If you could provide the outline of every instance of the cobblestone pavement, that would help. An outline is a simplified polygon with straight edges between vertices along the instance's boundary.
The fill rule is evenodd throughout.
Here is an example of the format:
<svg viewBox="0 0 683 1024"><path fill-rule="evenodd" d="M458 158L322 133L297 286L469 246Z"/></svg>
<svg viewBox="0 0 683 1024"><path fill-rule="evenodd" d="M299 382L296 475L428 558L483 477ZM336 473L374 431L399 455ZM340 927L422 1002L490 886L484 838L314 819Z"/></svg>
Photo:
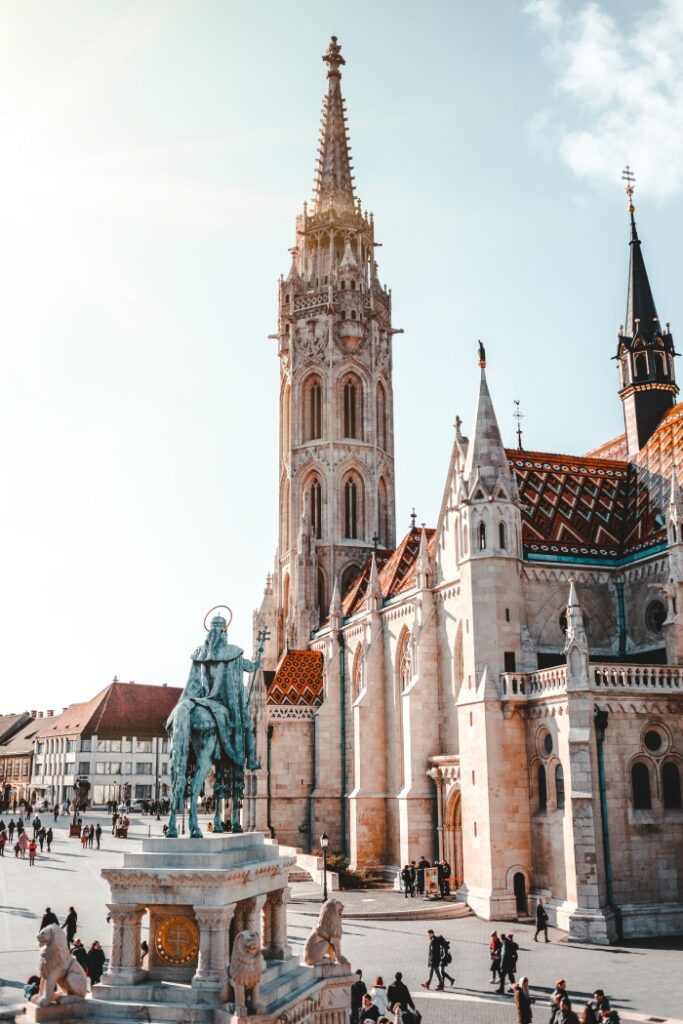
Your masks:
<svg viewBox="0 0 683 1024"><path fill-rule="evenodd" d="M6 1005L21 1002L21 986L37 966L36 934L44 908L50 905L62 922L70 904L76 907L79 917L79 935L87 946L97 937L109 953L109 927L106 923L108 888L100 877L100 868L121 865L123 849L137 849L142 836L161 834L161 823L142 817L133 818L130 840L114 840L105 815L87 815L86 822L100 820L104 830L102 850L82 850L78 841L68 839L65 819L59 819L52 854L41 857L34 869L8 852L0 861L0 1003ZM361 967L370 983L379 972L388 984L396 970L402 971L428 1024L451 1022L514 1022L511 998L492 995L488 970L488 935L493 927L506 931L506 924L497 925L470 917L435 922L435 929L450 939L454 962L451 972L457 983L445 993L425 992L419 987L425 976L427 921L349 920L345 925L344 949L354 968ZM563 933L551 931L551 945L533 943L533 930L526 924L513 929L520 946L520 972L530 976L532 992L536 997L535 1024L546 1024L548 999L557 977L566 977L575 999L587 998L598 984L611 994L623 1017L644 1021L650 1016L668 1020L683 1018L681 971L683 941L663 940L657 944L641 943L621 948L582 947L564 942ZM308 883L293 883L289 920L290 940L295 951L301 948L320 902L320 891ZM351 910L405 908L404 896L385 889L338 894Z"/></svg>

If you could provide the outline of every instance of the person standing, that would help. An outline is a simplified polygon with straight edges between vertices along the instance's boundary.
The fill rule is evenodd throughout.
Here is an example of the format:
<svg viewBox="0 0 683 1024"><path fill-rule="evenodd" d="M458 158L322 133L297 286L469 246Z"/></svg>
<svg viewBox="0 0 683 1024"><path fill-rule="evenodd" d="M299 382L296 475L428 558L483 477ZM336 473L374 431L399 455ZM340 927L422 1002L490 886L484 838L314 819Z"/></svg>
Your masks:
<svg viewBox="0 0 683 1024"><path fill-rule="evenodd" d="M554 1015L558 1013L562 999L568 997L566 980L562 978L557 980L555 988L551 996L551 1020L554 1020Z"/></svg>
<svg viewBox="0 0 683 1024"><path fill-rule="evenodd" d="M92 823L89 828L88 839L88 846L92 849L94 845L95 833L95 827Z"/></svg>
<svg viewBox="0 0 683 1024"><path fill-rule="evenodd" d="M99 942L96 939L92 944L90 949L87 953L87 969L91 984L91 988L98 984L101 979L103 972L105 960L105 954Z"/></svg>
<svg viewBox="0 0 683 1024"><path fill-rule="evenodd" d="M450 896L450 889L451 867L448 861L445 858L442 863L442 867L443 889L442 893L444 897Z"/></svg>
<svg viewBox="0 0 683 1024"><path fill-rule="evenodd" d="M100 845L102 833L102 829L100 824L98 821L95 831L96 847L98 851L100 849Z"/></svg>
<svg viewBox="0 0 683 1024"><path fill-rule="evenodd" d="M59 808L58 804L54 804L54 822L57 823L59 815Z"/></svg>
<svg viewBox="0 0 683 1024"><path fill-rule="evenodd" d="M490 984L497 984L497 979L500 975L501 959L501 939L505 937L504 934L499 938L496 931L493 931L490 936L489 946L491 979Z"/></svg>
<svg viewBox="0 0 683 1024"><path fill-rule="evenodd" d="M572 1010L569 998L567 995L561 997L559 1007L554 1019L555 1024L579 1024L579 1020L578 1015Z"/></svg>
<svg viewBox="0 0 683 1024"><path fill-rule="evenodd" d="M10 844L13 842L13 838L16 826L13 818L11 818L9 822L8 827L9 840Z"/></svg>
<svg viewBox="0 0 683 1024"><path fill-rule="evenodd" d="M71 906L63 924L62 923L62 928L66 929L67 944L71 948L77 929L77 920L78 916L73 906Z"/></svg>
<svg viewBox="0 0 683 1024"><path fill-rule="evenodd" d="M370 991L370 995L374 1004L377 1006L380 1012L380 1016L385 1017L389 1015L389 1002L386 987L381 976L377 976L374 985Z"/></svg>
<svg viewBox="0 0 683 1024"><path fill-rule="evenodd" d="M534 937L534 941L538 941L539 932L543 932L545 937L545 942L549 943L548 932L548 915L541 898L539 898L537 904L535 912L536 930Z"/></svg>
<svg viewBox="0 0 683 1024"><path fill-rule="evenodd" d="M73 947L71 949L71 953L86 972L88 971L88 961L87 952L80 939L81 938L76 938Z"/></svg>
<svg viewBox="0 0 683 1024"><path fill-rule="evenodd" d="M401 877L404 885L404 894L405 898L413 895L411 869L409 864L406 863L401 873Z"/></svg>
<svg viewBox="0 0 683 1024"><path fill-rule="evenodd" d="M411 897L414 897L416 895L417 883L417 866L415 861L411 861L410 866L411 893Z"/></svg>
<svg viewBox="0 0 683 1024"><path fill-rule="evenodd" d="M0 857L4 857L4 849L7 842L7 834L4 828L0 832Z"/></svg>
<svg viewBox="0 0 683 1024"><path fill-rule="evenodd" d="M396 972L394 980L388 987L387 992L387 996L389 1004L394 1013L396 1004L400 1004L401 1010L404 1012L409 1008L415 1011L415 1006L408 988L402 979L402 972Z"/></svg>
<svg viewBox="0 0 683 1024"><path fill-rule="evenodd" d="M515 1009L516 1007L516 1018L517 1024L531 1024L532 1020L531 999L528 987L528 978L523 976L518 984L513 986Z"/></svg>
<svg viewBox="0 0 683 1024"><path fill-rule="evenodd" d="M49 854L51 851L51 846L54 838L54 834L52 828L53 827L49 827L46 833L47 850Z"/></svg>
<svg viewBox="0 0 683 1024"><path fill-rule="evenodd" d="M51 924L59 924L57 916L53 912L49 906L45 908L45 912L41 920L40 930L41 930Z"/></svg>
<svg viewBox="0 0 683 1024"><path fill-rule="evenodd" d="M359 1017L361 1012L363 996L367 993L367 988L362 978L362 969L356 971L356 978L351 987L351 1001L350 1014L351 1024L358 1024Z"/></svg>
<svg viewBox="0 0 683 1024"><path fill-rule="evenodd" d="M429 861L423 855L421 859L418 863L417 886L418 894L422 896L425 891L425 869L430 867Z"/></svg>
<svg viewBox="0 0 683 1024"><path fill-rule="evenodd" d="M22 859L24 859L29 845L29 841L28 836L26 832L22 830L18 838L19 853Z"/></svg>
<svg viewBox="0 0 683 1024"><path fill-rule="evenodd" d="M376 1023L380 1016L378 1007L373 1003L372 998L368 992L362 998L362 1005L359 1017L359 1024L360 1024L364 1021L370 1020Z"/></svg>
<svg viewBox="0 0 683 1024"><path fill-rule="evenodd" d="M441 973L441 952L439 939L431 929L427 932L429 941L427 966L429 967L429 975L427 981L422 983L422 987L426 989L430 988L432 978L435 973L437 980L437 991L443 991L444 987L443 980Z"/></svg>
<svg viewBox="0 0 683 1024"><path fill-rule="evenodd" d="M44 845L46 837L46 829L42 825L38 832L38 840L40 848L40 852L43 852Z"/></svg>
<svg viewBox="0 0 683 1024"><path fill-rule="evenodd" d="M33 838L29 841L28 848L29 862L29 866L34 866L36 857L37 847L37 843L35 838Z"/></svg>
<svg viewBox="0 0 683 1024"><path fill-rule="evenodd" d="M594 1001L593 1005L599 1019L602 1018L603 1011L610 1011L611 1008L609 1000L602 989L596 989L594 992Z"/></svg>

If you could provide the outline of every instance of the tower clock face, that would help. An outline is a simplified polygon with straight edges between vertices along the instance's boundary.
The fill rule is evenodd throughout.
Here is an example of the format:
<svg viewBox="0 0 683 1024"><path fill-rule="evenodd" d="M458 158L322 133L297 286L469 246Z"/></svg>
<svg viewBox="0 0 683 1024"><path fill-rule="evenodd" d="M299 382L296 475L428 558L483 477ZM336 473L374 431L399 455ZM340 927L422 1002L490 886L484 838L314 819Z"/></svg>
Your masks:
<svg viewBox="0 0 683 1024"><path fill-rule="evenodd" d="M172 966L185 966L191 964L197 957L199 946L199 933L196 925L191 919L183 916L172 916L163 919L157 926L154 939L156 951L160 959L165 963Z"/></svg>

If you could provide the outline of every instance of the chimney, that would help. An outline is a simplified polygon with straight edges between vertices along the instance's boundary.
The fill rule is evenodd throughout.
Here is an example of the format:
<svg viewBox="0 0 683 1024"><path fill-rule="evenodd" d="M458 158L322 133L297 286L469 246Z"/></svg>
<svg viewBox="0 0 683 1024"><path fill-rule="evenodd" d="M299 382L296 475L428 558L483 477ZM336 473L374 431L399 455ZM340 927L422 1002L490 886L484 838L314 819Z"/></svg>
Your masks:
<svg viewBox="0 0 683 1024"><path fill-rule="evenodd" d="M38 711L36 717L40 719L43 718L43 713L42 711Z"/></svg>
<svg viewBox="0 0 683 1024"><path fill-rule="evenodd" d="M52 710L47 710L46 713L46 717L51 717L54 715L54 711Z"/></svg>
<svg viewBox="0 0 683 1024"><path fill-rule="evenodd" d="M38 713L37 712L36 710L31 710L29 713L32 718L36 718Z"/></svg>

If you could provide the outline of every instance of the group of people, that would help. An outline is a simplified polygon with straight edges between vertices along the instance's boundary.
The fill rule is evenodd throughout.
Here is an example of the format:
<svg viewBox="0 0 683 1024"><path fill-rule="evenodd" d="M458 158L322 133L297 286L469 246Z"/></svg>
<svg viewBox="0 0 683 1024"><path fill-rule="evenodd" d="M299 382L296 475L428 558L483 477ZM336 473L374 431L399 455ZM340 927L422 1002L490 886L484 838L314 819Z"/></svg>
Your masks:
<svg viewBox="0 0 683 1024"><path fill-rule="evenodd" d="M572 1001L567 989L566 979L559 979L551 996L549 1024L619 1024L620 1018L616 1010L611 1008L609 1000L602 989L596 989L592 998L583 1005L580 1018L572 1006ZM511 988L515 1003L517 1024L532 1024L532 1005L534 1001L529 992L529 979L525 975Z"/></svg>
<svg viewBox="0 0 683 1024"><path fill-rule="evenodd" d="M406 864L401 871L401 884L406 898L425 894L425 870L433 867L437 869L439 894L443 897L450 895L450 887L451 865L445 860L441 861L435 860L433 866L423 855L419 862L412 861Z"/></svg>
<svg viewBox="0 0 683 1024"><path fill-rule="evenodd" d="M88 826L83 826L81 833L81 843L84 850L88 848L92 849L96 843L96 849L100 849L102 830L100 823L96 826L92 824Z"/></svg>
<svg viewBox="0 0 683 1024"><path fill-rule="evenodd" d="M0 818L0 857L4 857L5 848L8 843L12 846L16 857L24 859L28 856L29 865L34 867L38 850L42 853L46 843L48 852L50 852L54 836L52 827L45 829L37 815L32 823L33 834L31 838L24 826L23 818L19 817L16 822L12 817L6 826L4 820ZM15 831L17 836L16 842L14 842Z"/></svg>
<svg viewBox="0 0 683 1024"><path fill-rule="evenodd" d="M408 987L403 981L401 972L396 972L393 982L385 986L382 976L377 976L373 986L369 991L363 979L362 970L358 969L351 990L351 1024L362 1024L367 1021L379 1024L420 1024L421 1016L414 1003Z"/></svg>
<svg viewBox="0 0 683 1024"><path fill-rule="evenodd" d="M90 980L92 986L96 985L101 979L104 972L106 957L99 940L94 940L89 949L84 946L80 938L76 936L78 925L78 914L74 907L70 906L61 927L57 916L48 905L42 917L40 928L41 930L51 924L57 925L64 929L66 933L67 944L71 953L83 969ZM28 1000L38 989L39 980L33 977L28 979L24 990Z"/></svg>

